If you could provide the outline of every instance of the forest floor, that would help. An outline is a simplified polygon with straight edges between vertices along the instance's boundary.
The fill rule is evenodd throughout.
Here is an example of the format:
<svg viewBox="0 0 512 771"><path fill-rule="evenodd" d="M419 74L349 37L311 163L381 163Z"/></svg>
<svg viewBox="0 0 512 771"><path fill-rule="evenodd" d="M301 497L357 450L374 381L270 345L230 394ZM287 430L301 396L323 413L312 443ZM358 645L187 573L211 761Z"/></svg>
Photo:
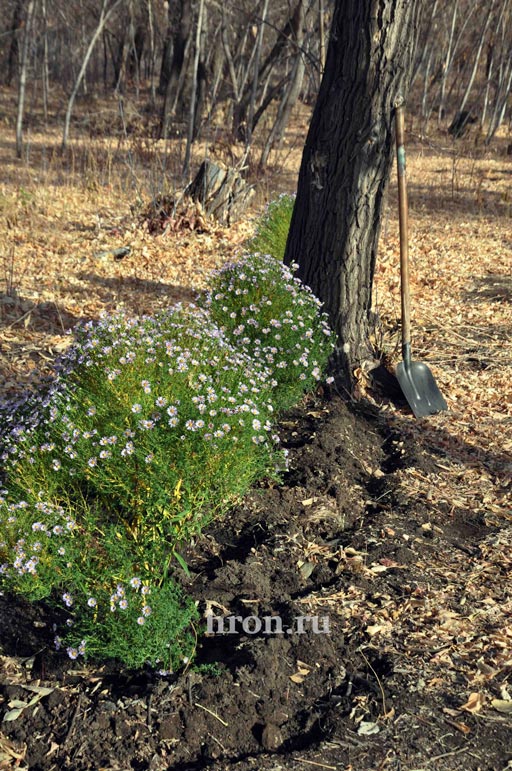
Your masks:
<svg viewBox="0 0 512 771"><path fill-rule="evenodd" d="M196 664L176 677L158 678L147 672L127 672L113 665L80 667L52 649L52 632L44 607L30 607L14 597L0 596L0 712L24 703L16 719L1 723L0 769L112 769L198 769L338 769L346 771L502 771L512 768L512 521L510 498L512 467L511 157L505 154L505 141L486 153L438 135L436 142L410 141L408 168L410 190L413 328L413 358L428 362L450 410L416 422L407 409L375 391L365 371L360 373L358 401L349 401L323 387L279 422L283 445L290 450L290 469L281 486L260 485L223 522L209 528L187 556L192 576L181 579L203 612L261 618L280 615L284 634L252 634L238 625L233 635L211 634L200 641ZM78 322L121 307L137 315L192 297L206 285L210 271L232 258L254 226L249 218L227 229L184 211L179 227L152 233L143 214L156 183L139 184L142 165L157 169L149 155L129 153L131 145L78 140L65 160L57 156L58 137L33 129L24 161L15 162L12 131L2 124L0 142L0 398L37 385L37 372L51 371L52 359L70 343L66 330ZM384 214L375 288L375 309L381 317L373 343L393 362L399 361L399 296L397 203L392 181ZM306 121L298 120L280 159L286 172L270 168L258 200L294 189ZM309 621L301 634L297 617L318 617L318 634ZM130 253L118 261L111 250L130 246Z"/></svg>

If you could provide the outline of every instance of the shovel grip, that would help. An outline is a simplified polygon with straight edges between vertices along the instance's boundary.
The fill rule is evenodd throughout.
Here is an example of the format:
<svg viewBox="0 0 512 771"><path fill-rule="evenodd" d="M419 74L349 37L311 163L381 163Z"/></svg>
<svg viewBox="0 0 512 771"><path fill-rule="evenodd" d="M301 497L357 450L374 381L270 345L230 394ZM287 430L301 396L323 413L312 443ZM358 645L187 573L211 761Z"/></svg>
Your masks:
<svg viewBox="0 0 512 771"><path fill-rule="evenodd" d="M403 104L398 99L395 113L396 131L396 146L398 181L399 219L400 245L401 300L402 342L402 348L410 353L411 334L410 323L410 296L409 273L408 238L408 203L406 177L406 163L404 142L405 130L404 109Z"/></svg>

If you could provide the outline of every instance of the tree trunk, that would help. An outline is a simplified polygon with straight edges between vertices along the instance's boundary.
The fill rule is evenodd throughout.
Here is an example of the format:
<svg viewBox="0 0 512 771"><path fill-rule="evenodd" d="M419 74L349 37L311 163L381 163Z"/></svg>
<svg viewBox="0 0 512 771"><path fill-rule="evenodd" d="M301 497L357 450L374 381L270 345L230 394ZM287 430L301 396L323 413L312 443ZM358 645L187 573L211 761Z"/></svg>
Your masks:
<svg viewBox="0 0 512 771"><path fill-rule="evenodd" d="M319 0L319 9L318 7L319 15L319 58L320 76L322 76L324 71L326 55L325 26L325 15L324 0Z"/></svg>
<svg viewBox="0 0 512 771"><path fill-rule="evenodd" d="M276 119L264 146L260 161L260 168L264 168L266 164L271 151L277 145L280 149L292 110L296 103L301 89L305 68L302 48L304 41L304 25L306 9L304 0L299 0L297 8L298 12L295 16L296 23L294 27L294 40L296 49L293 59L291 73L288 79L288 86L285 90L278 108Z"/></svg>
<svg viewBox="0 0 512 771"><path fill-rule="evenodd" d="M475 80L482 51L487 31L491 18L495 3L495 0L492 0L488 11L486 20L481 32L471 74L468 82L461 102L458 111L460 113L464 112L472 88Z"/></svg>
<svg viewBox="0 0 512 771"><path fill-rule="evenodd" d="M255 51L254 65L254 69L249 99L247 123L245 135L246 148L250 147L252 136L252 125L256 104L256 100L259 82L259 66L265 28L266 18L268 10L269 0L263 0L263 6L262 13L259 25Z"/></svg>
<svg viewBox="0 0 512 771"><path fill-rule="evenodd" d="M353 390L353 369L370 356L369 325L373 280L383 198L393 158L393 104L400 94L406 95L412 66L421 2L408 0L336 0L324 74L303 153L296 199L285 256L285 263L297 262L299 276L323 302L331 324L338 337L338 348L333 362L337 382L349 391Z"/></svg>
<svg viewBox="0 0 512 771"><path fill-rule="evenodd" d="M24 0L16 0L10 31L11 38L7 63L7 73L5 79L5 83L7 86L11 86L15 71L19 53L18 34L22 23Z"/></svg>
<svg viewBox="0 0 512 771"><path fill-rule="evenodd" d="M444 60L441 78L438 112L438 125L439 127L444 116L444 111L446 88L447 79L450 73L451 65L453 58L452 52L456 20L458 11L458 4L459 0L455 0L452 15L448 44Z"/></svg>
<svg viewBox="0 0 512 771"><path fill-rule="evenodd" d="M192 21L192 13L191 0L179 0L177 7L173 4L169 4L169 24L173 23L175 31L172 48L173 52L170 72L166 87L164 102L162 111L160 133L160 137L167 140L173 109L176 99L180 78L185 58L185 51L191 31Z"/></svg>
<svg viewBox="0 0 512 771"><path fill-rule="evenodd" d="M151 103L153 107L156 100L156 93L154 80L155 64L155 33L153 17L153 13L152 0L147 0L148 23L149 29L149 44L150 48L149 55L149 73L150 85Z"/></svg>
<svg viewBox="0 0 512 771"><path fill-rule="evenodd" d="M46 0L42 0L41 9L42 9L43 25L43 56L42 77L43 99L43 112L45 123L47 126L48 118L48 108L49 86L49 57L48 34L48 18Z"/></svg>
<svg viewBox="0 0 512 771"><path fill-rule="evenodd" d="M123 0L117 0L107 11L107 0L103 0L101 12L97 27L91 39L83 60L81 68L78 74L71 94L68 103L65 119L62 143L62 150L66 149L68 140L71 117L75 99L86 71L87 67L89 61L95 45L108 19L115 9Z"/></svg>
<svg viewBox="0 0 512 771"><path fill-rule="evenodd" d="M26 15L20 71L16 128L16 154L18 158L22 158L23 142L22 134L23 130L23 122L26 85L29 55L29 47L32 23L34 14L35 0L29 0Z"/></svg>
<svg viewBox="0 0 512 771"><path fill-rule="evenodd" d="M183 176L188 178L190 167L191 150L194 139L194 130L196 122L196 116L198 84L199 63L201 50L201 37L204 13L204 0L200 0L197 23L195 41L192 80L192 92L190 98L189 119L187 135L187 140L183 170Z"/></svg>

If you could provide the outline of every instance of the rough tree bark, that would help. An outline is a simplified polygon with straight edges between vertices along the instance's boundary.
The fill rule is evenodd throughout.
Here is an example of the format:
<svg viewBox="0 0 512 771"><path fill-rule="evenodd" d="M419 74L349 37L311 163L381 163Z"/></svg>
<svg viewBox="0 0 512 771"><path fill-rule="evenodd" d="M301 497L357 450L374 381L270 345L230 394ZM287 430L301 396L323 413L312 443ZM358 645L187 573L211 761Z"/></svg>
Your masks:
<svg viewBox="0 0 512 771"><path fill-rule="evenodd" d="M299 263L298 275L323 302L331 324L338 336L338 348L332 364L339 386L352 390L354 369L371 356L369 330L372 288L383 198L393 158L393 103L399 94L406 95L411 72L420 11L422 0L336 0L324 73L303 153L296 200L284 262Z"/></svg>

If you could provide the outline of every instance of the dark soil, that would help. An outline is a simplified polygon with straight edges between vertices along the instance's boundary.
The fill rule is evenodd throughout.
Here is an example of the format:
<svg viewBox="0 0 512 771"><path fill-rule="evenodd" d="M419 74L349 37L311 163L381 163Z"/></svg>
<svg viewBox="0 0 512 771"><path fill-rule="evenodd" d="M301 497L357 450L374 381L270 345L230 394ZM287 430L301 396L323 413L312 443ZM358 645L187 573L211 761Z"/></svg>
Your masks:
<svg viewBox="0 0 512 771"><path fill-rule="evenodd" d="M413 509L401 499L395 484L396 470L409 463L429 465L433 459L419 448L404 447L371 406L363 410L327 397L308 401L281 423L282 442L290 451L290 468L283 486L260 486L223 522L211 527L186 557L191 573L182 580L205 614L242 617L232 621L234 634L212 634L201 639L195 664L177 676L159 677L150 672L126 672L114 665L82 668L52 650L50 629L44 607L26 607L18 600L0 596L3 714L18 700L27 703L36 693L26 685L53 688L14 720L2 723L5 747L0 741L0 768L28 768L32 771L102 769L120 770L203 769L351 769L355 771L415 769L504 771L512 757L510 718L484 719L467 711L458 716L457 709L466 699L468 690L463 662L449 681L442 679L443 662L425 669L425 649L420 646L421 623L409 616L407 637L402 631L381 636L374 628L387 609L392 630L395 609L422 598L425 565L446 555L456 561L471 553L490 534L484 523L468 513L452 516L443 528L421 528L428 519L425 502ZM269 616L280 616L283 633L253 633L253 627ZM308 616L301 634L297 618ZM426 640L436 650L436 639Z"/></svg>

